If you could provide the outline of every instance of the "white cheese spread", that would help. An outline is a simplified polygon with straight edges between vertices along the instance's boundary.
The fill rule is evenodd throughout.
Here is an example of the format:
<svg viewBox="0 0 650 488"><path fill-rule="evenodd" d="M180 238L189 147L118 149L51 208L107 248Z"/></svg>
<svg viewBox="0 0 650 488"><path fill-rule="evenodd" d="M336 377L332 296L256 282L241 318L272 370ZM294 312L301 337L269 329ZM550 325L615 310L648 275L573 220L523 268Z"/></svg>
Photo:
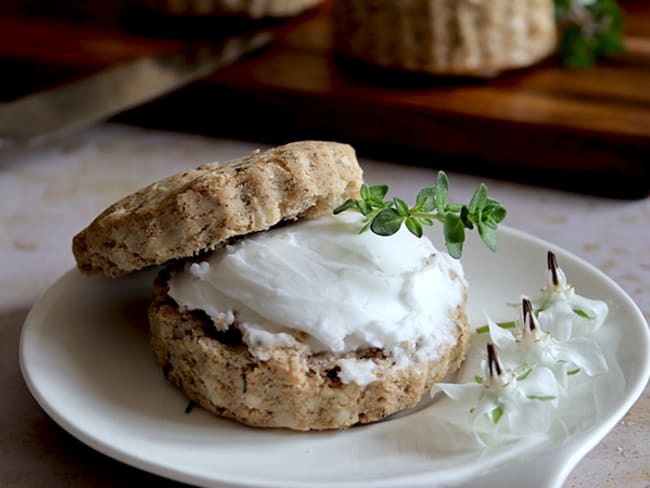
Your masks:
<svg viewBox="0 0 650 488"><path fill-rule="evenodd" d="M463 289L466 285L460 263L434 248L429 239L414 237L405 227L391 237L381 237L368 232L358 234L362 217L355 212L286 224L272 230L251 235L212 253L203 261L186 265L184 271L174 273L169 282L169 295L184 309L205 311L222 330L237 322L251 353L267 361L269 348L277 344L288 344L295 340L307 345L312 353L327 352L343 354L369 348L380 348L394 355L399 367L416 361L437 359L444 349L455 342L456 325L450 316L463 300ZM357 370L358 383L368 383L371 372L369 366L355 367L347 363L343 369L346 382L354 381Z"/></svg>

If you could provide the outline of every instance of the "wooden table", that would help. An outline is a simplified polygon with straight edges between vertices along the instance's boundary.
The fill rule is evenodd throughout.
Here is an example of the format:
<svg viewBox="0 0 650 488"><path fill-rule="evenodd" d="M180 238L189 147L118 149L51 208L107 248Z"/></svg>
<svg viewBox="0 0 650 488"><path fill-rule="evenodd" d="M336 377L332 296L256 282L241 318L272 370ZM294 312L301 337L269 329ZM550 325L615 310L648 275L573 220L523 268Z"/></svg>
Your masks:
<svg viewBox="0 0 650 488"><path fill-rule="evenodd" d="M122 120L151 126L277 142L306 138L324 138L354 142L362 155L372 155L425 166L444 166L463 171L567 188L579 192L634 198L647 196L650 184L650 5L643 0L623 0L626 16L625 53L585 71L563 70L553 58L533 68L506 73L492 80L453 79L415 76L356 65L337 58L331 46L331 15L327 4L295 20L267 25L204 20L152 18L142 11L122 13L119 3L68 1L59 9L33 1L19 9L13 1L0 8L0 68L3 74L1 95L13 97L52 82L61 82L134 57L179 48L186 40L226 35L239 29L273 28L277 39L271 48L172 95L124 115Z"/></svg>

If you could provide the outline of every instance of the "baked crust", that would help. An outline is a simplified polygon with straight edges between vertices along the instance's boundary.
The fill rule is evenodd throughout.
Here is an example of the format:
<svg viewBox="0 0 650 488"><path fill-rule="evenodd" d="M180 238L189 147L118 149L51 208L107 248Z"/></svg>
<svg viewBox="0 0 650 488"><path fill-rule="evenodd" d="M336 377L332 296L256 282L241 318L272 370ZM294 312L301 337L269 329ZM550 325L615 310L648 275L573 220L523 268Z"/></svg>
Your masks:
<svg viewBox="0 0 650 488"><path fill-rule="evenodd" d="M301 431L345 428L355 424L373 422L399 411L415 407L421 399L431 391L432 386L457 369L465 357L469 346L470 327L464 312L465 300L453 313L457 328L457 343L445 349L438 360L420 363L415 367L397 368L394 359L380 350L367 350L344 356L330 354L310 354L307 346L301 343L274 346L269 352L269 360L263 361L251 355L235 324L226 332L218 332L210 318L202 312L180 310L167 293L168 272L162 272L156 281L154 299L149 310L152 346L156 359L168 379L190 399L210 412L255 427L281 427ZM379 379L365 386L342 383L337 375L336 361L345 357L371 359L375 364L374 372Z"/></svg>
<svg viewBox="0 0 650 488"><path fill-rule="evenodd" d="M112 277L118 277L151 265L157 265L213 249L234 237L265 230L284 220L316 217L326 214L349 198L357 197L362 180L362 173L352 146L332 142L304 141L285 145L222 164L212 163L174 175L150 185L110 206L73 239L73 252L79 268L86 273L100 272Z"/></svg>
<svg viewBox="0 0 650 488"><path fill-rule="evenodd" d="M336 49L348 57L386 67L437 74L483 76L493 75L503 70L528 66L547 56L554 50L557 40L553 0L334 0L334 33Z"/></svg>

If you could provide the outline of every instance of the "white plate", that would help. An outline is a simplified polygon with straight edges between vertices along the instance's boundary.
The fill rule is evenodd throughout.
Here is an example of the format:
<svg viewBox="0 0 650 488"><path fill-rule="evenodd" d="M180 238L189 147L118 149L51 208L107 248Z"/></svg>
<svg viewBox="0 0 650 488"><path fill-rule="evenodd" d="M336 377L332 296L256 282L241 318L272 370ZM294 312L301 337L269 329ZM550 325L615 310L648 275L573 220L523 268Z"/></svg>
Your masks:
<svg viewBox="0 0 650 488"><path fill-rule="evenodd" d="M66 430L93 448L130 465L177 480L205 486L313 487L472 486L479 476L482 487L514 486L523 478L529 486L560 486L576 463L610 431L640 395L650 375L650 342L647 325L638 308L619 286L589 264L552 245L506 227L500 231L498 252L492 255L473 237L466 247L463 262L470 285L469 315L474 324L484 323L483 308L496 320L513 315L505 303L516 301L522 293L535 295L544 282L547 249L555 252L570 281L582 295L608 300L611 313L603 333L620 332L620 341L612 347L616 360L606 379L621 391L598 399L595 417L574 428L566 439L514 444L496 449L467 450L432 418L436 403L416 413L389 421L335 432L297 433L281 430L256 430L213 416L197 408L186 415L187 400L165 381L148 348L146 312L153 276L151 272L116 281L100 277L84 277L73 269L56 282L33 307L25 322L21 342L21 367L29 389L45 411Z"/></svg>

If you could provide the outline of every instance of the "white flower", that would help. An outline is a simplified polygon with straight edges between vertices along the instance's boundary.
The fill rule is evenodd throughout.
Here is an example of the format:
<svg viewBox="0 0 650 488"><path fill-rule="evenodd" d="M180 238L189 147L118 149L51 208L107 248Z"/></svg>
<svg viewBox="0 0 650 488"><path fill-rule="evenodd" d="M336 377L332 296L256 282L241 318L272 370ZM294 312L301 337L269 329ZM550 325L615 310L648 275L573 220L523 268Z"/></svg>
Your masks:
<svg viewBox="0 0 650 488"><path fill-rule="evenodd" d="M485 377L478 377L474 383L456 384L440 384L436 386L450 398L460 403L459 408L467 412L468 424L482 443L490 443L524 437L532 437L542 435L549 431L552 415L559 393L556 380L552 372L545 368L538 368L533 371L523 380L518 380L515 372L502 370L493 344L488 343L487 348L488 359L483 363Z"/></svg>
<svg viewBox="0 0 650 488"><path fill-rule="evenodd" d="M558 266L554 255L549 252L547 283L538 302L540 309L536 312L531 301L523 296L520 320L500 326L486 315L488 326L477 329L479 333L488 331L487 356L481 363L483 373L474 375L475 381L462 384L437 384L437 388L454 401L456 408L441 409L450 415L449 421L474 434L482 444L501 443L516 439L536 437L569 431L570 427L564 421L575 408L575 402L588 400L595 391L596 383L590 378L608 371L605 356L593 334L603 323L607 315L607 305L603 302L580 297L568 283L564 273Z"/></svg>
<svg viewBox="0 0 650 488"><path fill-rule="evenodd" d="M589 335L599 329L606 320L608 313L608 307L605 302L586 298L577 294L573 286L568 283L565 273L558 265L554 253L548 252L548 267L546 285L541 291L541 297L534 301L538 313L537 317L541 325L555 338L562 341L575 337Z"/></svg>
<svg viewBox="0 0 650 488"><path fill-rule="evenodd" d="M562 391L566 392L569 376L582 372L590 376L602 374L608 369L604 354L596 341L589 337L579 337L561 341L556 339L548 332L543 330L534 313L532 304L525 296L522 300L522 316L519 329L514 333L499 326L487 316L489 332L491 340L500 350L500 356L505 366L516 371L520 379L535 369L540 367L545 368L553 373Z"/></svg>

